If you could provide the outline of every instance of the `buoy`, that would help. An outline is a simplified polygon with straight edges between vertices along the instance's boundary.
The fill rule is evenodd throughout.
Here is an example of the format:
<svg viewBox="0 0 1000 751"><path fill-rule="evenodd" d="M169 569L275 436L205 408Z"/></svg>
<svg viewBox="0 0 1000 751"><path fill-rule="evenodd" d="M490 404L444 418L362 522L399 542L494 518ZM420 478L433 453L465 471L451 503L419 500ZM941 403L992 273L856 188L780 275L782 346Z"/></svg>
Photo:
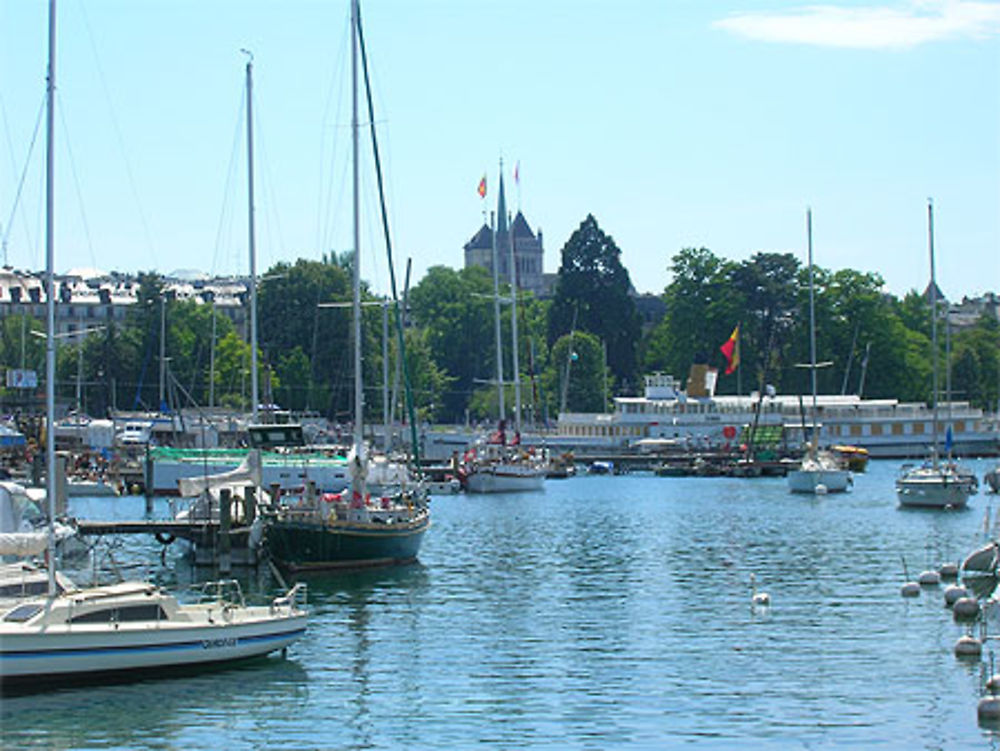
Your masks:
<svg viewBox="0 0 1000 751"><path fill-rule="evenodd" d="M982 650L982 644L980 640L970 635L964 635L958 639L955 645L954 650L955 655L960 658L969 657L980 657Z"/></svg>
<svg viewBox="0 0 1000 751"><path fill-rule="evenodd" d="M986 682L985 687L988 692L992 694L1000 694L1000 676L996 675L992 675Z"/></svg>
<svg viewBox="0 0 1000 751"><path fill-rule="evenodd" d="M955 601L953 605L953 616L956 621L965 620L972 620L978 617L980 608L978 600L973 597L962 597Z"/></svg>
<svg viewBox="0 0 1000 751"><path fill-rule="evenodd" d="M751 601L752 605L757 606L766 607L770 605L770 597L768 593L764 592L757 592L756 588L755 575L751 574L750 578L751 590Z"/></svg>
<svg viewBox="0 0 1000 751"><path fill-rule="evenodd" d="M815 486L814 491L816 495L826 495L828 492L828 487L824 484L820 483Z"/></svg>
<svg viewBox="0 0 1000 751"><path fill-rule="evenodd" d="M994 723L1000 721L1000 696L991 695L981 698L977 706L977 714L979 722Z"/></svg>
<svg viewBox="0 0 1000 751"><path fill-rule="evenodd" d="M963 586L954 584L947 587L944 592L945 607L952 607L959 599L969 596L969 591Z"/></svg>
<svg viewBox="0 0 1000 751"><path fill-rule="evenodd" d="M941 579L940 575L937 571L929 570L921 572L918 578L919 584L923 586L936 586L940 584Z"/></svg>
<svg viewBox="0 0 1000 751"><path fill-rule="evenodd" d="M958 564L953 562L942 563L939 569L939 574L943 580L952 580L957 579L959 571Z"/></svg>
<svg viewBox="0 0 1000 751"><path fill-rule="evenodd" d="M919 596L921 589L919 583L910 581L903 584L901 588L901 595L905 597L914 597Z"/></svg>

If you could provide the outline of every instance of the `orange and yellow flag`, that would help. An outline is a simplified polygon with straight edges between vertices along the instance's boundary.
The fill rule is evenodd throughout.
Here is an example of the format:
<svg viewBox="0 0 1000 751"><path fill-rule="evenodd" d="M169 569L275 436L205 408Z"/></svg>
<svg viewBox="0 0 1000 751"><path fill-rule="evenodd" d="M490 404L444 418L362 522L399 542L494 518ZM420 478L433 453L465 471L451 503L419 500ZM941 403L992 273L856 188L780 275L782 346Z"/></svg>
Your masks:
<svg viewBox="0 0 1000 751"><path fill-rule="evenodd" d="M484 175L480 181L477 190L478 193L481 198L485 198L487 190L486 176Z"/></svg>
<svg viewBox="0 0 1000 751"><path fill-rule="evenodd" d="M729 338L720 348L727 361L727 367L725 371L727 375L733 373L739 365L740 359L739 336L739 323Z"/></svg>

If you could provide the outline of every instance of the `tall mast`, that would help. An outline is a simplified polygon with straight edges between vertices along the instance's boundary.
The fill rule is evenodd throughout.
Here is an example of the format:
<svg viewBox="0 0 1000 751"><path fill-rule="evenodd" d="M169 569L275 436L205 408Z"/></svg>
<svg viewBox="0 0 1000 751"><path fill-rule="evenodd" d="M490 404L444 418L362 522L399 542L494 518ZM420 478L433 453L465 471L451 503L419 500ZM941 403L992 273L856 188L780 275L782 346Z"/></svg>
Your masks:
<svg viewBox="0 0 1000 751"><path fill-rule="evenodd" d="M817 373L815 327L814 282L811 207L807 212L807 224L809 279L810 331L810 362L812 397L812 446L811 453L815 456L818 440L817 417Z"/></svg>
<svg viewBox="0 0 1000 751"><path fill-rule="evenodd" d="M353 233L354 252L353 275L353 308L354 362L354 444L356 449L360 455L363 438L362 411L363 411L361 337L360 262L361 263L359 217L359 133L358 110L358 31L359 17L358 0L352 0L351 7L352 42L351 52L352 70L352 151Z"/></svg>
<svg viewBox="0 0 1000 751"><path fill-rule="evenodd" d="M494 290L494 315L496 350L497 373L499 420L503 420L505 415L501 330L499 284L499 258L497 242L499 218L492 227L492 255Z"/></svg>
<svg viewBox="0 0 1000 751"><path fill-rule="evenodd" d="M48 528L48 590L50 595L55 595L55 546L54 523L56 503L54 405L55 395L55 324L54 265L54 108L56 45L56 0L49 1L48 55L49 59L46 94L47 108L46 132L47 136L46 179L46 285L47 289L46 308L47 326L46 335L46 488L49 521Z"/></svg>
<svg viewBox="0 0 1000 751"><path fill-rule="evenodd" d="M503 177L502 158L500 164L499 199L499 206L498 213L502 214L498 221L498 227L503 227L509 252L511 296L512 352L512 380L514 385L515 403L514 421L516 431L521 431L521 417L522 409L520 383L518 341L517 290L517 270L512 228L507 222Z"/></svg>
<svg viewBox="0 0 1000 751"><path fill-rule="evenodd" d="M930 291L931 303L932 345L933 401L933 462L937 465L938 429L938 356L937 333L937 317L938 313L937 288L935 274L934 249L933 214L932 200L928 198L928 235L931 287Z"/></svg>
<svg viewBox="0 0 1000 751"><path fill-rule="evenodd" d="M249 57L246 66L247 121L248 177L248 226L250 277L250 325L252 422L257 424L259 399L258 389L257 330L257 282L255 240L254 198L253 139L252 79L253 54L245 49L241 51Z"/></svg>

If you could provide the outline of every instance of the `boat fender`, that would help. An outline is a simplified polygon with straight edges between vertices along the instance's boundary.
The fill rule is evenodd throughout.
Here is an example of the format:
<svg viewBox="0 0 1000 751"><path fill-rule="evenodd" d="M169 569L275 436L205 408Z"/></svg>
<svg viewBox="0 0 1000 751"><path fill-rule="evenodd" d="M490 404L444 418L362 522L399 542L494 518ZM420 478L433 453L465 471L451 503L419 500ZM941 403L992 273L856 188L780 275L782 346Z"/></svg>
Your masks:
<svg viewBox="0 0 1000 751"><path fill-rule="evenodd" d="M157 532L154 536L157 542L165 546L172 544L176 538L172 533L166 532Z"/></svg>

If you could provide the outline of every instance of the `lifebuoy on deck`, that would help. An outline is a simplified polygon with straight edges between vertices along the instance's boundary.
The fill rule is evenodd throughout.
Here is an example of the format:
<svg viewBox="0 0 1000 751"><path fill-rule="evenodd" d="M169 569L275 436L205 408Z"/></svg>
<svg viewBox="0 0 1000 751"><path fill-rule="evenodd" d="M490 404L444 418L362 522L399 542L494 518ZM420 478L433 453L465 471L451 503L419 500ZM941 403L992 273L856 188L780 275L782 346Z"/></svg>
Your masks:
<svg viewBox="0 0 1000 751"><path fill-rule="evenodd" d="M154 538L155 536L156 541L165 546L170 544L175 541L176 537L172 533L162 531L155 533Z"/></svg>

